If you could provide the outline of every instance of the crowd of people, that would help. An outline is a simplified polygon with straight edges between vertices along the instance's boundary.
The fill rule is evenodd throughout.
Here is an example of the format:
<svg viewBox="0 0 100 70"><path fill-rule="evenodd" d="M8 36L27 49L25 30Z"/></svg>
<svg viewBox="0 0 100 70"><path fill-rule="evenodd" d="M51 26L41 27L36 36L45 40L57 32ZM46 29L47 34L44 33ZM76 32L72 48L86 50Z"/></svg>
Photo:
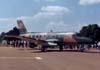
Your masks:
<svg viewBox="0 0 100 70"><path fill-rule="evenodd" d="M35 47L34 43L21 40L14 40L8 41L10 40L4 40L3 43L5 45L9 47L9 46L16 47L22 47L22 48L26 47L27 49L27 47L34 48Z"/></svg>

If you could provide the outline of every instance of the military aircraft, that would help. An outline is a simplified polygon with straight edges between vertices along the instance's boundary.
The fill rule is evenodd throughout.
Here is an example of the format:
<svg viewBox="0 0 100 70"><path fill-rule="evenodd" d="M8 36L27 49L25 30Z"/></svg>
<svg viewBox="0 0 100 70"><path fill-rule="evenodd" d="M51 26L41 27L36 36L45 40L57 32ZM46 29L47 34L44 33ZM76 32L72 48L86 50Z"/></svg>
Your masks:
<svg viewBox="0 0 100 70"><path fill-rule="evenodd" d="M72 48L76 46L80 48L77 48L81 51L84 51L85 49L85 45L88 45L92 43L92 39L85 37L77 35L77 33L73 33L69 32L71 33L63 32L52 32L54 31L48 32L27 32L26 27L25 28L24 24L22 20L18 20L17 23L21 32L19 33L21 33L20 36L29 38L34 39L34 44L42 46L41 47L41 51L46 51L47 48L51 46L59 46L59 50L62 51L64 46L67 46L65 45L72 47Z"/></svg>
<svg viewBox="0 0 100 70"><path fill-rule="evenodd" d="M58 46L60 51L62 51L65 45L66 46L67 46L72 49L72 48L76 48L77 46L77 49L83 52L85 49L87 44L88 47L90 43L91 44L92 43L92 39L85 37L77 35L77 33L73 33L69 32L71 33L63 32L52 32L54 31L48 32L27 32L27 30L22 20L18 20L17 22L20 32L20 37L16 37L17 38L31 42L35 45L33 46L38 46L38 44L41 48L42 53L43 52L47 50L47 48L50 48L52 46ZM13 38L15 38L15 37L14 35ZM10 35L9 37L11 37Z"/></svg>

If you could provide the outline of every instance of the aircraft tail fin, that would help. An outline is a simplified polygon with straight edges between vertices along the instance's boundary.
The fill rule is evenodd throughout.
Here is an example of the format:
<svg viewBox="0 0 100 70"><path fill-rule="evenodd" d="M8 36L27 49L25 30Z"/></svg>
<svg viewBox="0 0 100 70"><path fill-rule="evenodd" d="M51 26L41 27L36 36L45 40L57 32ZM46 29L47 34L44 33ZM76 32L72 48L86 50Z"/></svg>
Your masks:
<svg viewBox="0 0 100 70"><path fill-rule="evenodd" d="M17 24L20 31L20 34L23 34L27 32L27 30L25 26L23 21L21 20L17 20Z"/></svg>

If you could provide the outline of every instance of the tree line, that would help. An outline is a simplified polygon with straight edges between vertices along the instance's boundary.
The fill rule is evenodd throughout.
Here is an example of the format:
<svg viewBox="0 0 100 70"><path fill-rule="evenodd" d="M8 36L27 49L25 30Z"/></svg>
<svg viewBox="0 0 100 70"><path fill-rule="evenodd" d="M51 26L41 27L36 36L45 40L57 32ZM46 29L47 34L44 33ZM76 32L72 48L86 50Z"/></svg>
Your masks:
<svg viewBox="0 0 100 70"><path fill-rule="evenodd" d="M92 39L94 43L96 43L100 41L100 27L96 24L90 24L87 26L83 26L81 30L79 31L79 35L90 38Z"/></svg>
<svg viewBox="0 0 100 70"><path fill-rule="evenodd" d="M2 32L0 36L0 42L2 42L2 40L3 40L5 35L15 36L19 36L20 34L20 30L16 27L12 28L14 29L7 31L9 32Z"/></svg>
<svg viewBox="0 0 100 70"><path fill-rule="evenodd" d="M11 30L10 30L7 32L6 33L4 32L1 33L1 36L7 35L16 36L20 35L20 32L18 28L16 27L15 27Z"/></svg>

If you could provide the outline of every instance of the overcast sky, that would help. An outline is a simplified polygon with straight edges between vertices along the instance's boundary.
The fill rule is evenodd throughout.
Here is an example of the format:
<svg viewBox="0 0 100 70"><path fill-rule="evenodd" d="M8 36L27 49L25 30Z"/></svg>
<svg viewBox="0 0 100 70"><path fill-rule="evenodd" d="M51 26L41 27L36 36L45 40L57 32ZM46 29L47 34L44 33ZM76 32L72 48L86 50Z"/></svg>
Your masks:
<svg viewBox="0 0 100 70"><path fill-rule="evenodd" d="M76 32L80 30L82 26L90 24L96 24L100 25L100 0L0 0L0 33L2 32L6 32L13 28L15 26L17 26L16 20L19 19L23 20L23 23L24 21L26 27L29 32L49 32L51 30L58 31L75 32Z"/></svg>

